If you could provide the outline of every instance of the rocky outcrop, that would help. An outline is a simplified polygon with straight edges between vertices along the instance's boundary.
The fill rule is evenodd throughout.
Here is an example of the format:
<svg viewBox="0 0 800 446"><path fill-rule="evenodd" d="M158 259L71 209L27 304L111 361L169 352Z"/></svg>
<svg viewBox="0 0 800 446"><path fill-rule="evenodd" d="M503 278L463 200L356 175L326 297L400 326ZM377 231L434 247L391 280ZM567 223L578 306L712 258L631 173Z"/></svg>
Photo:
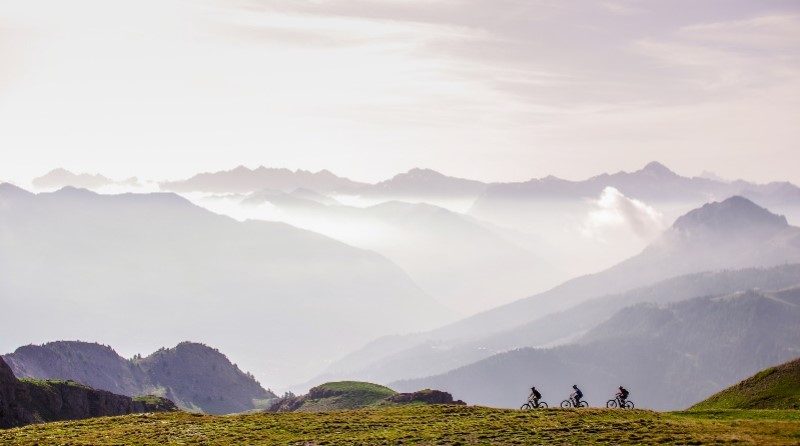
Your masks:
<svg viewBox="0 0 800 446"><path fill-rule="evenodd" d="M388 397L387 401L400 404L409 404L413 403L434 404L466 405L466 402L459 400L454 400L450 393L437 390L426 389L410 393L401 393Z"/></svg>
<svg viewBox="0 0 800 446"><path fill-rule="evenodd" d="M17 380L9 366L0 358L0 428L6 428L41 422L78 419L102 416L111 416L135 413L178 410L170 400L152 396L136 398L114 394L108 391L98 390L70 381Z"/></svg>
<svg viewBox="0 0 800 446"><path fill-rule="evenodd" d="M344 381L328 383L310 389L308 394L301 396L288 394L274 402L266 411L273 412L285 412L304 411L321 412L333 410L343 410L403 404L435 404L466 405L462 400L454 400L451 394L443 391L427 389L411 393L398 393L387 387L365 382Z"/></svg>
<svg viewBox="0 0 800 446"><path fill-rule="evenodd" d="M276 400L266 411L271 412L293 412L299 410L303 405L308 397L304 396L287 395Z"/></svg>
<svg viewBox="0 0 800 446"><path fill-rule="evenodd" d="M36 421L32 413L21 403L26 400L27 395L25 389L16 378L8 365L0 357L0 428L7 428L31 423Z"/></svg>
<svg viewBox="0 0 800 446"><path fill-rule="evenodd" d="M114 394L110 392L91 388L72 381L30 381L24 380L19 382L27 388L27 392L30 397L27 406L34 414L38 421L49 421L79 419L103 416L112 416L148 412L177 410L176 406L169 400L159 397L137 398Z"/></svg>

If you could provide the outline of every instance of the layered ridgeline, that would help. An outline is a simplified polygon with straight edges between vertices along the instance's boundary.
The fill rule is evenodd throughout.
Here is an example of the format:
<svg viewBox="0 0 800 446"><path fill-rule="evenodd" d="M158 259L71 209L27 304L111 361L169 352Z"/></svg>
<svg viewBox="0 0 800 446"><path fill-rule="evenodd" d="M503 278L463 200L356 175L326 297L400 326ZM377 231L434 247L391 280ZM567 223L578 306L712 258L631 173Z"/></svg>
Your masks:
<svg viewBox="0 0 800 446"><path fill-rule="evenodd" d="M288 192L301 188L307 189L322 193L351 193L366 185L336 175L326 170L315 172L300 170L291 170L283 168L269 168L261 166L255 169L250 169L244 166L239 166L233 170L201 173L184 180L160 182L161 190L181 192L234 193L248 193L266 189L278 190Z"/></svg>
<svg viewBox="0 0 800 446"><path fill-rule="evenodd" d="M800 188L788 182L776 182L765 184L757 184L742 180L730 181L700 177L688 177L677 174L659 162L652 162L637 171L598 175L581 181L572 181L550 176L524 182L496 183L488 186L485 191L476 201L471 212L487 218L497 218L502 216L522 218L537 209L541 210L556 202L576 202L597 197L608 187L612 187L628 197L652 204L658 204L670 207L696 206L710 200L720 200L733 195L743 196L756 202L760 205L785 212L800 209Z"/></svg>
<svg viewBox="0 0 800 446"><path fill-rule="evenodd" d="M103 416L110 416L144 412L169 411L177 410L175 405L169 400L155 396L145 396L133 398L91 388L72 381L19 380L8 365L0 357L0 428L6 428L41 422L78 419Z"/></svg>
<svg viewBox="0 0 800 446"><path fill-rule="evenodd" d="M270 399L277 398L273 393L265 389L249 374L242 371L217 350L201 344L184 342L171 349L164 348L146 357L138 356L132 359L124 359L110 347L94 343L62 341L38 345L30 345L18 348L15 352L2 356L17 376L25 378L71 380L91 387L129 396L152 394L159 395L174 401L181 409L218 414L241 412L261 407Z"/></svg>
<svg viewBox="0 0 800 446"><path fill-rule="evenodd" d="M140 186L138 179L135 176L124 180L115 180L100 174L88 174L84 173L76 174L65 169L61 168L57 168L42 176L32 179L33 186L39 189L59 189L68 186L81 188L94 189L102 188L108 186Z"/></svg>
<svg viewBox="0 0 800 446"><path fill-rule="evenodd" d="M525 347L541 347L565 344L577 340L589 330L599 325L625 307L641 303L666 304L701 296L722 295L752 289L783 289L800 285L800 263L766 268L753 268L697 273L668 279L623 293L606 295L583 303L567 310L552 314L512 328L486 336L474 338L469 337L445 340L429 338L424 334L413 337L394 336L380 339L332 364L326 372L313 382L319 382L346 376L386 383L398 380L436 375L480 360L502 352ZM417 343L408 348L409 339L416 339Z"/></svg>
<svg viewBox="0 0 800 446"><path fill-rule="evenodd" d="M235 193L249 193L267 189L289 192L300 187L320 193L352 194L375 199L429 200L450 199L477 199L472 210L477 214L493 216L512 207L524 208L529 205L544 205L559 201L576 202L597 197L607 187L613 187L629 197L647 202L698 205L711 199L720 200L732 195L741 195L752 199L763 206L779 208L783 206L796 207L800 204L800 189L789 182L758 184L742 180L730 181L704 177L688 177L679 175L657 162L652 162L637 171L598 175L582 181L572 181L550 176L522 182L489 183L450 176L430 169L415 168L375 184L362 183L338 176L326 170L316 172L259 166L256 170L241 166L231 170L202 173L184 180L161 182L161 189L180 192Z"/></svg>
<svg viewBox="0 0 800 446"><path fill-rule="evenodd" d="M407 200L411 201L428 200L458 200L462 199L473 200L485 191L489 184L479 181L448 176L434 170L415 168L373 185L364 186L358 191L360 195L370 198Z"/></svg>
<svg viewBox="0 0 800 446"><path fill-rule="evenodd" d="M181 192L201 192L221 194L258 192L266 189L287 192L300 188L324 194L360 195L372 199L408 199L412 200L429 199L464 199L473 200L485 190L487 184L480 181L451 177L432 170L415 168L384 181L374 184L363 183L337 176L326 169L316 172L259 166L256 170L241 166L231 170L202 173L184 180L160 182L161 190Z"/></svg>
<svg viewBox="0 0 800 446"><path fill-rule="evenodd" d="M172 193L103 195L69 187L53 193L33 194L5 183L0 186L0 268L5 279L0 283L4 314L14 315L3 322L7 333L0 341L0 348L7 350L28 341L34 320L37 339L88 339L103 333L104 341L128 351L185 339L200 339L218 346L273 386L310 378L330 360L352 350L368 339L395 332L429 328L447 316L441 305L424 293L402 270L384 257L287 224L258 221L239 221L207 211Z"/></svg>
<svg viewBox="0 0 800 446"><path fill-rule="evenodd" d="M660 232L681 215L709 201L720 201L735 195L741 196L773 211L787 216L793 224L800 224L800 188L788 182L780 183L757 184L739 180L730 182L704 178L688 177L677 174L656 161L636 171L600 175L581 181L570 181L551 176L519 183L499 183L490 185L469 210L470 215L495 224L515 229L521 232L546 236L552 248L545 244L537 252L558 267L576 276L605 269L639 252L656 238Z"/></svg>
<svg viewBox="0 0 800 446"><path fill-rule="evenodd" d="M693 406L691 410L767 409L800 409L800 358L774 367L768 368L724 390Z"/></svg>
<svg viewBox="0 0 800 446"><path fill-rule="evenodd" d="M542 390L545 399L551 403L560 401L569 395L572 384L579 384L591 405L604 405L619 385L626 385L638 407L679 410L765 367L796 357L800 336L800 287L776 292L751 291L716 297L701 297L666 305L640 304L624 308L572 344L546 349L525 348L499 354L437 376L393 383L393 387L401 390L424 387L438 388L458 395L478 404L509 407L520 404L532 383Z"/></svg>
<svg viewBox="0 0 800 446"><path fill-rule="evenodd" d="M324 234L349 244L381 253L404 269L427 292L463 315L472 314L554 286L567 278L552 267L549 262L530 250L521 248L501 229L480 221L472 217L429 204L392 201L362 208L343 205L328 197L305 190L297 190L289 193L278 191L260 191L249 195L243 202L244 208L255 216L262 211L278 211L282 220L293 225Z"/></svg>
<svg viewBox="0 0 800 446"><path fill-rule="evenodd" d="M724 201L708 204L681 217L656 241L638 255L602 272L573 279L549 291L496 308L429 332L410 336L393 336L377 340L333 365L321 381L342 375L381 382L443 372L511 348L544 345L572 340L625 305L637 302L666 302L709 294L721 294L750 288L775 289L800 284L799 268L790 266L775 270L713 273L719 271L800 263L800 229L787 224L786 220L738 196ZM676 279L656 285L652 284L669 279ZM695 276L699 271L712 273Z"/></svg>
<svg viewBox="0 0 800 446"><path fill-rule="evenodd" d="M399 393L387 387L367 382L347 381L326 383L312 388L308 394L300 396L287 395L276 401L268 408L268 412L326 412L330 411L359 409L373 407L383 407L408 404L436 404L465 405L463 401L453 399L451 394L436 390L426 389L413 392Z"/></svg>

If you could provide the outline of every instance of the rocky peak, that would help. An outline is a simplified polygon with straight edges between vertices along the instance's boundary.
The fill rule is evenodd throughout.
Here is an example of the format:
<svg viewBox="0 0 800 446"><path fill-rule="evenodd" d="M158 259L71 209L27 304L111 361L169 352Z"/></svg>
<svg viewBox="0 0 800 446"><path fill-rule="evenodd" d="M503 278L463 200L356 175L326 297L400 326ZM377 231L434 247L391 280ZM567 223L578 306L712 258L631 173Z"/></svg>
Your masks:
<svg viewBox="0 0 800 446"><path fill-rule="evenodd" d="M788 222L784 216L774 214L747 199L740 196L733 196L721 202L708 203L699 208L689 212L675 221L673 228L682 231L691 231L699 229L707 229L722 232L733 232L749 230L759 228L767 228L780 229L788 226Z"/></svg>
<svg viewBox="0 0 800 446"><path fill-rule="evenodd" d="M643 167L639 172L647 174L654 176L663 177L673 177L678 175L672 171L664 165L656 161L652 161Z"/></svg>

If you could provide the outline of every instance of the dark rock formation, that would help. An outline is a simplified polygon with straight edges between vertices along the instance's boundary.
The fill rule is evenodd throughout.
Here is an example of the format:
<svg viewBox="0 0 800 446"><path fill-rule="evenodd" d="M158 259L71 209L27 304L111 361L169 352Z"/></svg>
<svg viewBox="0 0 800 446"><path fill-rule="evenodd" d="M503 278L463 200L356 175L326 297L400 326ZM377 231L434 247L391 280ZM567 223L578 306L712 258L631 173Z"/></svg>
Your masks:
<svg viewBox="0 0 800 446"><path fill-rule="evenodd" d="M95 389L70 381L17 380L9 366L0 358L0 428L8 428L32 423L106 416L124 415L134 413L178 410L170 400L153 396L133 398Z"/></svg>
<svg viewBox="0 0 800 446"><path fill-rule="evenodd" d="M36 421L32 413L25 408L22 402L26 400L27 394L24 388L16 378L11 370L5 362L0 357L0 428L7 428L31 423Z"/></svg>
<svg viewBox="0 0 800 446"><path fill-rule="evenodd" d="M274 402L266 411L271 412L293 412L298 410L303 405L307 398L306 396L285 395Z"/></svg>
<svg viewBox="0 0 800 446"><path fill-rule="evenodd" d="M466 402L459 400L454 400L450 393L437 390L427 389L422 390L410 393L401 393L388 397L387 400L394 403L405 404L415 403L434 404L466 405Z"/></svg>

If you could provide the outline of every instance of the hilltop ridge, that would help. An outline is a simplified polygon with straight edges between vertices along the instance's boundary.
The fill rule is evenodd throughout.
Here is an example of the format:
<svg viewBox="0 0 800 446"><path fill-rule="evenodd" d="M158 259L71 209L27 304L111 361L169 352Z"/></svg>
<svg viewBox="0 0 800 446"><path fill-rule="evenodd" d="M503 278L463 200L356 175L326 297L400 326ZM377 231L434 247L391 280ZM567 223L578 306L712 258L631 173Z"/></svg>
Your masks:
<svg viewBox="0 0 800 446"><path fill-rule="evenodd" d="M772 367L765 369L746 379L713 395L707 399L692 406L691 410L748 409L800 409L800 358Z"/></svg>
<svg viewBox="0 0 800 446"><path fill-rule="evenodd" d="M111 347L93 343L73 341L59 341L38 345L29 345L18 348L15 352L3 357L17 376L26 378L72 380L91 387L130 396L153 393L166 397L185 409L210 413L228 413L239 412L256 408L258 401L276 397L273 393L264 389L253 376L242 371L217 350L200 343L183 342L170 349L164 348L146 357L137 357L130 360L122 358Z"/></svg>

